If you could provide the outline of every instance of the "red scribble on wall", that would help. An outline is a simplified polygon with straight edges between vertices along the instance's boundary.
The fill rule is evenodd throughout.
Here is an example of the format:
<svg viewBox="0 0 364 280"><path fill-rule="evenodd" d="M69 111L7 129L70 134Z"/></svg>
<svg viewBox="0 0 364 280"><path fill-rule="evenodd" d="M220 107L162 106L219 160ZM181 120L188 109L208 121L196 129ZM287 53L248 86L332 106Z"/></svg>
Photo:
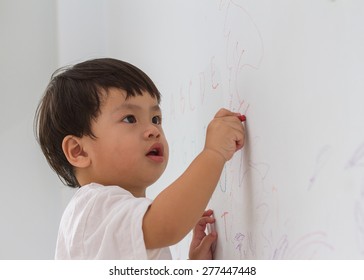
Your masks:
<svg viewBox="0 0 364 280"><path fill-rule="evenodd" d="M227 228L226 215L230 213L225 211L221 216L222 219L223 217L224 223L224 229L226 242L228 242L227 232Z"/></svg>

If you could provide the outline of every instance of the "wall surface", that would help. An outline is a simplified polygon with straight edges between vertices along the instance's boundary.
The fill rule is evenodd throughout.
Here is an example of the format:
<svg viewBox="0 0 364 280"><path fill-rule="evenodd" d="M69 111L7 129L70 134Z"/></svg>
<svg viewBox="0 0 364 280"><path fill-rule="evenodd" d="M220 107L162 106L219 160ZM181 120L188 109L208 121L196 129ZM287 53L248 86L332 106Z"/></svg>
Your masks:
<svg viewBox="0 0 364 280"><path fill-rule="evenodd" d="M0 107L0 171L1 177L0 200L0 259L51 259L54 255L54 249L59 220L62 212L61 199L62 195L61 184L58 179L49 169L35 140L33 129L33 119L37 105L51 74L57 65L56 12L55 2L44 0L35 1L0 1L0 32L1 36L0 67L0 94L1 98Z"/></svg>
<svg viewBox="0 0 364 280"><path fill-rule="evenodd" d="M357 1L227 1L134 1L126 7L121 4L113 6L110 25L117 36L110 36L109 51L114 56L130 60L147 71L157 83L163 95L164 122L171 149L169 168L159 182L149 190L154 195L180 175L203 147L206 126L219 108L224 107L247 114L246 126L247 136L245 148L227 164L209 206L215 210L216 226L219 236L215 257L225 259L326 259L363 258L364 250L364 195L364 132L363 125L364 80L362 74L364 37L362 17L364 5ZM188 245L188 240L174 251L176 258L185 258Z"/></svg>
<svg viewBox="0 0 364 280"><path fill-rule="evenodd" d="M63 186L46 164L33 137L33 119L35 108L52 72L58 67L91 58L109 56L128 61L143 69L155 82L162 93L164 128L170 144L170 162L165 173L158 182L149 188L148 195L154 197L181 174L203 147L206 127L218 109L223 107L246 114L246 146L226 165L209 207L215 210L216 226L219 236L214 257L221 259L362 259L364 255L364 134L363 124L364 82L362 73L364 36L363 27L364 4L359 1L310 0L306 1L269 0L257 1L238 0L194 1L141 0L131 1L78 1L64 0L56 2L38 0L31 3L24 1L0 1L1 67L0 169L2 177L0 216L2 228L0 258L52 258L60 215L73 192ZM190 235L173 249L174 259L187 259Z"/></svg>

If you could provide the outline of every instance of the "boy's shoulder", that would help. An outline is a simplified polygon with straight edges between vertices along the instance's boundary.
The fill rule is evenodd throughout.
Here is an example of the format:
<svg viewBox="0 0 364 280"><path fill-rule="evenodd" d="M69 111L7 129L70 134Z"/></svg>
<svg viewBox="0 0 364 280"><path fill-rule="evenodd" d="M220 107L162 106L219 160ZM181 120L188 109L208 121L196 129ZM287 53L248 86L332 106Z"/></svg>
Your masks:
<svg viewBox="0 0 364 280"><path fill-rule="evenodd" d="M149 204L153 201L147 198L137 198L133 196L130 192L118 186L113 185L107 186L102 185L97 183L90 183L79 188L79 189L75 194L70 203L73 204L81 205L84 207L88 205L90 207L97 208L97 205L102 205L99 207L116 207L123 203L124 205L128 204L132 205L141 203L145 203Z"/></svg>
<svg viewBox="0 0 364 280"><path fill-rule="evenodd" d="M96 183L90 183L79 188L72 199L73 200L85 199L88 200L93 198L98 199L104 199L114 197L116 196L120 198L127 198L131 199L133 198L132 194L128 191L118 186L106 186Z"/></svg>
<svg viewBox="0 0 364 280"><path fill-rule="evenodd" d="M139 199L133 196L129 191L117 186L105 186L94 183L83 186L75 193L65 210L62 217L62 223L68 224L71 220L71 223L89 223L90 219L101 222L112 218L138 215L138 213L142 213L144 215L153 200L146 198Z"/></svg>
<svg viewBox="0 0 364 280"><path fill-rule="evenodd" d="M110 194L129 195L133 195L128 191L126 190L121 187L114 185L107 186L96 183L90 183L79 188L79 190L75 193L82 195L86 194L95 195Z"/></svg>

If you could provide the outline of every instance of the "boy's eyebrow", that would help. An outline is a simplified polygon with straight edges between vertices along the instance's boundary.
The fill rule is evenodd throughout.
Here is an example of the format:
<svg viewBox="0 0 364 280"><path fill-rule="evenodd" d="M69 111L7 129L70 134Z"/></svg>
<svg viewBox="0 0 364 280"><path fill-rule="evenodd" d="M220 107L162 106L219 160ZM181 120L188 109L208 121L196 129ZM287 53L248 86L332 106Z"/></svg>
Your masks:
<svg viewBox="0 0 364 280"><path fill-rule="evenodd" d="M161 109L159 105L155 105L151 107L151 111L155 112L156 111L161 111Z"/></svg>
<svg viewBox="0 0 364 280"><path fill-rule="evenodd" d="M127 109L136 110L142 110L142 107L138 105L134 104L126 103L124 103L119 106L117 106L113 112L115 112L114 113L118 111ZM152 112L161 111L161 109L159 105L157 104L158 105L151 106L150 109Z"/></svg>

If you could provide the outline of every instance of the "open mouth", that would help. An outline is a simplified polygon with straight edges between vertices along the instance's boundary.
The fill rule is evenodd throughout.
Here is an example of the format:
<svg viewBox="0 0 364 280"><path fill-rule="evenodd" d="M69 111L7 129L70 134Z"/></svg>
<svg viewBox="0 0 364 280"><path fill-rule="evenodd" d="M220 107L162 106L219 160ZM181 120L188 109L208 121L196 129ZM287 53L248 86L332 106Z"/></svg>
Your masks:
<svg viewBox="0 0 364 280"><path fill-rule="evenodd" d="M154 149L152 150L146 154L148 155L146 156L159 156L160 154L160 150L158 149Z"/></svg>
<svg viewBox="0 0 364 280"><path fill-rule="evenodd" d="M157 143L153 145L152 146L147 153L146 156L151 159L155 161L159 162L163 161L164 149L162 144L161 143Z"/></svg>

